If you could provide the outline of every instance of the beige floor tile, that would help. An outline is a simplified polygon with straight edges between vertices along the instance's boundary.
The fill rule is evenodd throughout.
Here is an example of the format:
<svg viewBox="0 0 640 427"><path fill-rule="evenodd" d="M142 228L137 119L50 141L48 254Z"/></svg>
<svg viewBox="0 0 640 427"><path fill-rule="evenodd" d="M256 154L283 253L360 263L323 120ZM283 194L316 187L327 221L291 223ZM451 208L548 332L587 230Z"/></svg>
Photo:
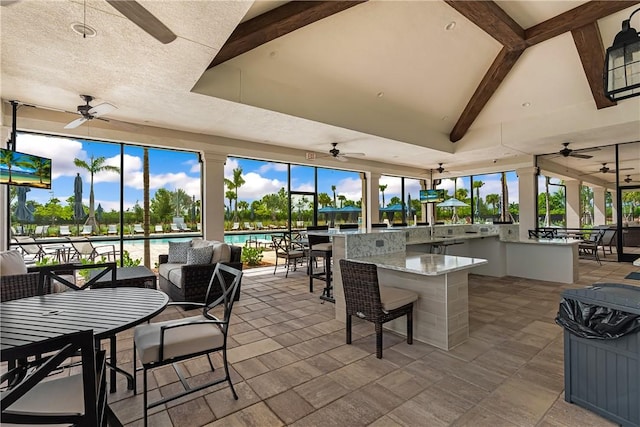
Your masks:
<svg viewBox="0 0 640 427"><path fill-rule="evenodd" d="M269 408L264 402L260 402L234 413L222 419L207 425L207 427L226 427L233 426L256 427L277 427L285 425Z"/></svg>
<svg viewBox="0 0 640 427"><path fill-rule="evenodd" d="M316 409L320 408L348 393L349 390L327 376L321 376L298 386L294 388L294 391L312 405Z"/></svg>
<svg viewBox="0 0 640 427"><path fill-rule="evenodd" d="M270 369L277 369L281 367L295 362L301 359L291 351L285 348L277 350L260 356L259 355L257 359Z"/></svg>
<svg viewBox="0 0 640 427"><path fill-rule="evenodd" d="M231 349L227 351L227 358L230 363L234 363L249 359L282 348L282 346L270 338L267 338L262 340L239 346Z"/></svg>
<svg viewBox="0 0 640 427"><path fill-rule="evenodd" d="M207 403L217 419L222 418L230 414L238 411L254 404L260 401L260 397L251 389L247 383L243 382L234 385L234 388L238 396L238 400L234 399L233 394L228 386L214 392L208 393L204 396Z"/></svg>
<svg viewBox="0 0 640 427"><path fill-rule="evenodd" d="M266 400L266 403L273 412L282 420L287 424L290 424L313 412L315 408L298 394L293 390L289 390Z"/></svg>
<svg viewBox="0 0 640 427"><path fill-rule="evenodd" d="M201 426L212 421L216 418L207 404L204 398L201 397L194 400L189 401L177 406L170 408L167 410L172 421L175 427L183 427Z"/></svg>

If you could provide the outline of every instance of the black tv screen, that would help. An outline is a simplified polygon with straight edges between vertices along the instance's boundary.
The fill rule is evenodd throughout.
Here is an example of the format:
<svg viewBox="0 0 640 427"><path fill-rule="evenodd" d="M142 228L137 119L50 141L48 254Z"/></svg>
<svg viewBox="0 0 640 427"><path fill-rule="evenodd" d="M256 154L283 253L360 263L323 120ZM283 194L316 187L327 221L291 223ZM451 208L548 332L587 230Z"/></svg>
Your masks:
<svg viewBox="0 0 640 427"><path fill-rule="evenodd" d="M0 148L0 184L5 184L21 186L26 186L44 189L51 189L51 159L45 158L35 155L8 150Z"/></svg>
<svg viewBox="0 0 640 427"><path fill-rule="evenodd" d="M427 203L439 203L445 200L445 189L428 189L426 190L420 190L420 201Z"/></svg>

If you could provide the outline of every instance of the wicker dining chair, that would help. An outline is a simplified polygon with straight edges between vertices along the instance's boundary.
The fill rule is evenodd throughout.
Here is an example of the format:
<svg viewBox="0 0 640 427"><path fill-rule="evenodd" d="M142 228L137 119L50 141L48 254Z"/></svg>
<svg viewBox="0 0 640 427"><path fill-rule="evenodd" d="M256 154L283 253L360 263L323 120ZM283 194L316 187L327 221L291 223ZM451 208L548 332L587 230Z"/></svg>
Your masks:
<svg viewBox="0 0 640 427"><path fill-rule="evenodd" d="M376 265L340 259L340 267L346 306L346 343L351 345L352 337L352 315L374 323L376 335L376 358L382 358L382 327L384 323L402 316L407 315L407 344L413 344L413 304L419 298L416 293L408 290L379 285Z"/></svg>

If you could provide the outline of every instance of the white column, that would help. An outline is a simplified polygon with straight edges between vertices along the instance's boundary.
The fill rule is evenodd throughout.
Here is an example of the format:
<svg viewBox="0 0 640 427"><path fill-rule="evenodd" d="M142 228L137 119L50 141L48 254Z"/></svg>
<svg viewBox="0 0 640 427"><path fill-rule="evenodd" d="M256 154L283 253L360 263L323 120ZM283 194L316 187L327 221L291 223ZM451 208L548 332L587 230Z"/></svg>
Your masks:
<svg viewBox="0 0 640 427"><path fill-rule="evenodd" d="M223 241L224 239L224 172L224 167L227 157L219 154L209 153L204 153L203 176L203 192L202 211L201 215L203 219L203 235L205 239Z"/></svg>
<svg viewBox="0 0 640 427"><path fill-rule="evenodd" d="M606 205L605 201L606 193L606 189L603 187L595 186L593 187L594 209L594 225L602 225L606 224Z"/></svg>
<svg viewBox="0 0 640 427"><path fill-rule="evenodd" d="M565 180L566 190L566 212L567 228L580 228L581 224L580 223L581 212L580 207L580 193L581 181L577 180Z"/></svg>
<svg viewBox="0 0 640 427"><path fill-rule="evenodd" d="M367 201L368 210L367 215L367 223L370 228L371 223L376 223L380 222L379 217L379 203L380 197L379 190L379 186L381 174L375 173L369 173L369 178L367 181L367 190L368 194Z"/></svg>
<svg viewBox="0 0 640 427"><path fill-rule="evenodd" d="M518 177L519 193L519 235L520 239L528 239L528 230L537 228L537 214L536 210L537 188L536 184L538 173L537 167L526 167L515 170Z"/></svg>

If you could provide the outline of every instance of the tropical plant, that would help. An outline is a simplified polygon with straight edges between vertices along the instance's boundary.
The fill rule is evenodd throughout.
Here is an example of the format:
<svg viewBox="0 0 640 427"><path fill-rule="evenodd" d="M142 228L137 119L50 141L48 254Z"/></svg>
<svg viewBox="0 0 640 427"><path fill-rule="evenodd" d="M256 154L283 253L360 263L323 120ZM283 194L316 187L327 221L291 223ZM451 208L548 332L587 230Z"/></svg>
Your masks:
<svg viewBox="0 0 640 427"><path fill-rule="evenodd" d="M474 180L472 184L472 189L475 189L476 194L475 195L475 199L476 205L474 214L476 218L480 218L480 211L481 201L479 193L480 189L485 183L482 181L478 180Z"/></svg>
<svg viewBox="0 0 640 427"><path fill-rule="evenodd" d="M330 204L331 204L332 201L330 196L326 193L323 192L318 194L318 203L321 207L325 207Z"/></svg>
<svg viewBox="0 0 640 427"><path fill-rule="evenodd" d="M337 187L334 185L332 185L331 188L333 195L333 207L337 207L336 196L336 191Z"/></svg>
<svg viewBox="0 0 640 427"><path fill-rule="evenodd" d="M30 157L27 161L21 162L21 166L23 166L33 170L35 175L39 177L40 184L44 183L43 182L43 176L48 176L51 171L51 161L40 157Z"/></svg>
<svg viewBox="0 0 640 427"><path fill-rule="evenodd" d="M342 195L338 195L338 200L340 200L341 201L340 208L342 208L344 207L344 203L347 199L346 196Z"/></svg>
<svg viewBox="0 0 640 427"><path fill-rule="evenodd" d="M260 265L263 258L263 248L246 247L242 249L242 254L241 256L242 262L247 264L250 266L255 266Z"/></svg>
<svg viewBox="0 0 640 427"><path fill-rule="evenodd" d="M166 223L170 223L172 215L174 208L172 201L171 193L167 190L163 188L158 188L155 192L153 199L151 199L150 204L150 208L152 213L161 221Z"/></svg>
<svg viewBox="0 0 640 427"><path fill-rule="evenodd" d="M92 228L97 229L97 222L95 216L94 187L94 175L98 173L111 171L112 172L120 173L120 168L109 165L105 165L106 158L102 156L95 158L91 155L89 163L83 160L74 157L74 166L87 170L90 174L90 190L89 215L85 223L92 226Z"/></svg>
<svg viewBox="0 0 640 427"><path fill-rule="evenodd" d="M149 192L150 188L149 175L149 152L146 146L143 151L143 224L144 236L148 238L150 227L150 201ZM144 239L143 246L144 265L149 268L151 263L150 254L150 243L149 239Z"/></svg>

